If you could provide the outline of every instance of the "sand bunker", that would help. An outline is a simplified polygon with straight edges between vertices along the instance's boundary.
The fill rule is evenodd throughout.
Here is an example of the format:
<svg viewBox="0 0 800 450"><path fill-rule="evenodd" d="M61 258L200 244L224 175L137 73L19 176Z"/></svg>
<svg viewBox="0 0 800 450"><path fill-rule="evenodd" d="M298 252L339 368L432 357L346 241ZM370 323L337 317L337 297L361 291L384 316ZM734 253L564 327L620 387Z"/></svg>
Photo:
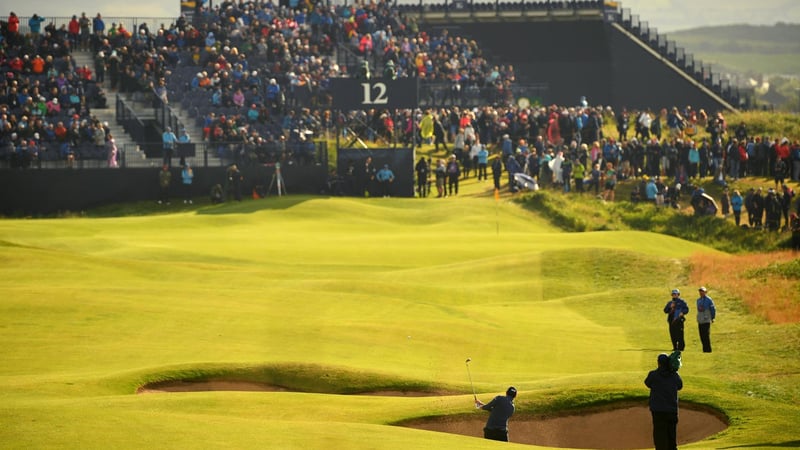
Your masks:
<svg viewBox="0 0 800 450"><path fill-rule="evenodd" d="M619 404L607 407L601 410L589 410L574 414L555 417L540 417L518 414L510 420L510 440L517 443L553 447L589 449L639 449L652 447L652 425L650 412L646 405ZM217 380L203 381L173 381L149 384L138 389L138 394L176 392L229 391L286 392L292 390L263 383ZM678 444L682 445L699 441L726 429L728 425L721 415L700 406L683 404L679 414ZM401 426L425 430L457 434L482 438L487 412L475 411L473 413L454 416L446 416L403 422ZM452 395L444 392L378 391L361 393L363 395L404 396L411 397Z"/></svg>
<svg viewBox="0 0 800 450"><path fill-rule="evenodd" d="M618 408L557 417L536 417L514 416L509 423L509 432L510 440L516 443L553 447L593 449L629 449L652 448L652 423L649 409L645 406L625 406ZM684 406L679 413L678 444L682 445L702 440L727 428L727 423L721 418L711 412L691 409ZM467 416L445 417L408 422L401 425L413 428L479 437L483 437L482 431L488 413L476 411L474 415Z"/></svg>

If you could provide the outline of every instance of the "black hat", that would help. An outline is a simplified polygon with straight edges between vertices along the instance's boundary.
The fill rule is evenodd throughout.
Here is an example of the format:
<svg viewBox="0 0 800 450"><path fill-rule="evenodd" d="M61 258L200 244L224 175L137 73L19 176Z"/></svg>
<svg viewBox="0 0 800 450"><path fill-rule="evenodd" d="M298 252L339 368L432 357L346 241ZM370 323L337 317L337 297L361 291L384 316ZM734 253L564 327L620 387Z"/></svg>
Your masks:
<svg viewBox="0 0 800 450"><path fill-rule="evenodd" d="M515 387L512 386L508 388L506 392L506 395L513 398L516 397L517 393L517 391Z"/></svg>

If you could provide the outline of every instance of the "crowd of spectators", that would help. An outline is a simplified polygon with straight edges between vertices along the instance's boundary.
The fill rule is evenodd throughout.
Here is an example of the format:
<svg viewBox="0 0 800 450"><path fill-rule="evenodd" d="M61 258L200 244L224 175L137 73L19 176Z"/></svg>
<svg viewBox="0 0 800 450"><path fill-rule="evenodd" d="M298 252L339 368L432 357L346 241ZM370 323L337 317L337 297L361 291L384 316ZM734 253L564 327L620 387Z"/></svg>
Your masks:
<svg viewBox="0 0 800 450"><path fill-rule="evenodd" d="M152 30L144 21L128 31L122 23L107 24L100 13L90 19L83 13L58 30L51 24L40 30L46 19L35 15L29 22L30 34L20 35L13 12L4 28L0 49L2 100L0 104L0 152L17 165L26 166L45 159L105 156L101 136L108 134L108 127L92 119L90 108L98 106L87 99L104 98L96 83L107 79L112 89L157 106L177 104L189 111L205 138L222 157L241 164L281 162L315 163L313 137L340 124L346 138L416 145L427 141L454 153L465 177L475 172L476 155L483 147L495 151L506 165L536 179L542 187L553 186L565 191L608 190L608 179L648 178L670 179L674 188L710 176L719 183L749 175L774 177L777 189L784 179L800 179L800 145L783 137L751 136L743 123L729 129L722 113L707 115L703 110L613 111L609 108L590 107L583 97L576 106L518 106L508 94L515 80L514 67L489 64L475 41L443 31L429 36L388 1L357 2L346 6L333 6L323 1L309 1L290 6L269 1L225 2L199 8L191 23L183 16ZM448 84L443 104L449 100L454 106L425 110L356 110L334 117L328 108L330 78L351 75L332 58L335 45L342 42L375 67L391 67L391 77L412 77ZM489 86L501 94L481 107L467 108L457 106L467 91ZM70 50L89 49L96 55L95 68L75 67ZM603 123L616 123L617 136L603 135ZM705 130L708 137L696 139L699 130Z"/></svg>
<svg viewBox="0 0 800 450"><path fill-rule="evenodd" d="M103 140L98 147L97 135L107 133L109 127L91 116L91 108L105 107L105 95L95 82L92 69L88 67L76 67L70 53L75 42L66 26L58 28L51 22L42 27L47 18L34 14L28 21L28 33L21 33L19 18L12 11L3 25L0 37L0 130L0 159L13 167L28 167L45 161L62 159L71 165L75 158L106 158L107 151Z"/></svg>

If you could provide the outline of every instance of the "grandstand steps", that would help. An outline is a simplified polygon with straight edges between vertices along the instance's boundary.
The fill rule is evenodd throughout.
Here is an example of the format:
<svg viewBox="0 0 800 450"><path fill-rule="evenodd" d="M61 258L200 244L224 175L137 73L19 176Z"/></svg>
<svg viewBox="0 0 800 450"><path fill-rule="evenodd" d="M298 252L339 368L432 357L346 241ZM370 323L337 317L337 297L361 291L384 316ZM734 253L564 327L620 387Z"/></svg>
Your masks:
<svg viewBox="0 0 800 450"><path fill-rule="evenodd" d="M140 150L139 146L124 129L117 123L113 97L109 94L111 91L110 82L107 77L103 83L98 83L107 96L107 108L91 108L91 114L101 122L107 125L115 139L116 144L120 154L125 153L126 165L140 167L145 158L145 154ZM89 66L96 75L95 59L93 53L89 51L73 51L72 57L76 67Z"/></svg>

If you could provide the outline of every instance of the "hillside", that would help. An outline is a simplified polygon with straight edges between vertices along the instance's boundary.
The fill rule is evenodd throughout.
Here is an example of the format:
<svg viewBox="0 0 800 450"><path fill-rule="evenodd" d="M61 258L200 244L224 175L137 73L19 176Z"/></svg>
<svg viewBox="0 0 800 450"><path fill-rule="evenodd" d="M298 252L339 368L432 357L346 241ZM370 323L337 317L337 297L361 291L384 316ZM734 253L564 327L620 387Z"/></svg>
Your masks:
<svg viewBox="0 0 800 450"><path fill-rule="evenodd" d="M778 23L772 26L755 26L743 24L696 28L669 33L667 37L676 41L679 47L684 47L688 53L693 53L696 59L716 65L723 69L750 76L762 75L796 75L800 70L800 61L796 57L800 52L800 24Z"/></svg>

